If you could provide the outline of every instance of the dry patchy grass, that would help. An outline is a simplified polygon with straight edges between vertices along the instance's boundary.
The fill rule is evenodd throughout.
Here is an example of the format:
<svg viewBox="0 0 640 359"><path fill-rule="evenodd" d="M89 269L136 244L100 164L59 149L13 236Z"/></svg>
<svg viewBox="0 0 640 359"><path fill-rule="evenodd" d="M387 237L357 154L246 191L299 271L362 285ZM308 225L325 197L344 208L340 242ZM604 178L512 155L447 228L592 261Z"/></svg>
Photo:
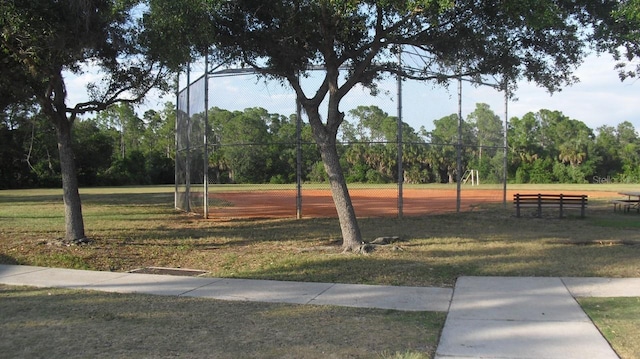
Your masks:
<svg viewBox="0 0 640 359"><path fill-rule="evenodd" d="M433 354L445 313L403 312L384 310L224 301L193 298L174 298L146 295L120 294L60 289L41 289L0 286L0 312L3 318L0 328L0 351L4 357L20 358L171 358L381 358L402 357L427 358Z"/></svg>
<svg viewBox="0 0 640 359"><path fill-rule="evenodd" d="M368 240L381 236L399 236L406 240L391 250L380 250L368 256L341 254L339 225L335 219L292 219L207 221L172 210L170 193L118 194L84 194L84 208L87 234L94 242L85 246L59 246L56 239L63 236L63 211L57 195L7 199L0 210L0 250L2 262L115 271L125 271L148 266L179 267L206 270L211 276L285 280L421 286L451 286L460 275L536 276L584 276L639 277L640 269L637 264L640 257L640 235L636 213L615 214L606 203L591 203L587 218L515 218L511 210L496 206L477 209L473 212L404 218L365 218L360 220L363 236Z"/></svg>

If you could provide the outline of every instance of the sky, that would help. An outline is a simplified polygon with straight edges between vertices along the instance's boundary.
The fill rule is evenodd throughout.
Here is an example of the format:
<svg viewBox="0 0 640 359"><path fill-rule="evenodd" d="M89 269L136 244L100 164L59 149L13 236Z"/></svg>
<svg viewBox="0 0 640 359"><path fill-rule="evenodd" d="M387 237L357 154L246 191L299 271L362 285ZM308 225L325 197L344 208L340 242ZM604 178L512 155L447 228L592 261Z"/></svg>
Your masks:
<svg viewBox="0 0 640 359"><path fill-rule="evenodd" d="M544 89L526 82L519 83L516 98L508 103L508 117L521 117L528 112L536 112L542 109L556 110L573 119L581 121L594 130L603 125L615 126L624 121L630 121L636 129L640 129L640 81L631 79L621 82L614 67L614 60L607 54L599 56L590 55L575 73L580 82L551 95ZM242 110L249 107L263 107L271 112L287 115L295 113L295 102L293 92L274 82L267 83L252 76L235 76L231 77L213 77L209 84L209 105L231 110ZM433 121L458 112L458 97L457 82L453 82L447 89L428 83L405 81L402 87L402 119L416 130L423 126L428 130L433 129ZM398 115L397 84L393 78L380 84L381 94L375 97L369 96L368 89L354 88L341 104L341 110L346 112L359 105L376 105L392 116ZM462 114L464 118L475 109L476 103L487 103L499 117L504 118L505 108L503 94L489 87L475 87L465 83L462 90ZM86 99L85 83L99 79L99 74L89 71L80 76L67 76L67 87L69 96L68 106ZM165 102L175 102L175 96L170 94L160 98L155 94L151 94L145 104L137 109L140 115L148 109L162 109ZM304 81L309 93L317 86L317 80L313 78ZM191 80L196 78L203 72L203 67L195 65ZM181 88L187 83L183 75L181 79ZM191 96L194 101L198 98Z"/></svg>

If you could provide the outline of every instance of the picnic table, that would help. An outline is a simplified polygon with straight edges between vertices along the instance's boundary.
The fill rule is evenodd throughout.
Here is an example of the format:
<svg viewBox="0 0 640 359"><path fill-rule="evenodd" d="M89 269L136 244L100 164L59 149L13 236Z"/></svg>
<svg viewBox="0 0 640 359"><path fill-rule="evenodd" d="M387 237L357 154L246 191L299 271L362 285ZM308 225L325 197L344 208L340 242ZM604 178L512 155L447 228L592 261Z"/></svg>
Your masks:
<svg viewBox="0 0 640 359"><path fill-rule="evenodd" d="M631 209L635 209L638 212L640 212L640 191L623 191L617 193L623 196L626 196L626 199L621 199L613 200L612 202L614 205L614 211L621 210L628 213Z"/></svg>

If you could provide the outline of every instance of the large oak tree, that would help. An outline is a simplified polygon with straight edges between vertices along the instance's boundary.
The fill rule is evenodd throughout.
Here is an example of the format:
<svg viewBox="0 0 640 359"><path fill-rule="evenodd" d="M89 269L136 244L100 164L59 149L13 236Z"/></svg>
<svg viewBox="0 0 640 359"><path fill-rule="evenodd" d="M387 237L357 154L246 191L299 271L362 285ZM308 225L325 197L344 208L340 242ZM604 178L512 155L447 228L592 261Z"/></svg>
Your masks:
<svg viewBox="0 0 640 359"><path fill-rule="evenodd" d="M139 39L144 32L137 17L141 8L139 2L134 0L3 0L0 4L0 61L2 68L0 78L0 106L31 100L37 101L41 112L49 119L56 129L62 179L65 214L66 240L81 241L86 239L71 136L71 129L78 116L89 112L100 111L117 102L139 102L152 87L166 87L163 70L147 60L147 50ZM101 77L100 81L87 86L88 100L74 105L68 104L68 96L65 76L81 74L89 68L98 70Z"/></svg>
<svg viewBox="0 0 640 359"><path fill-rule="evenodd" d="M458 76L497 75L512 83L522 78L536 82L552 91L575 81L572 72L584 56L588 44L598 36L605 37L613 34L602 29L612 24L611 15L618 5L618 1L502 0L315 0L149 0L150 7L145 19L146 25L154 29L148 39L169 64L182 64L195 54L210 52L221 62L252 67L264 76L282 81L293 88L308 117L328 175L340 222L345 250L358 250L362 240L336 148L336 135L345 115L340 108L341 99L356 86L366 86L375 91L376 80L390 74L408 78L444 82ZM398 67L395 54L398 48L409 48L420 55L425 66L418 68ZM300 81L314 69L321 69L323 78L318 88L306 89Z"/></svg>

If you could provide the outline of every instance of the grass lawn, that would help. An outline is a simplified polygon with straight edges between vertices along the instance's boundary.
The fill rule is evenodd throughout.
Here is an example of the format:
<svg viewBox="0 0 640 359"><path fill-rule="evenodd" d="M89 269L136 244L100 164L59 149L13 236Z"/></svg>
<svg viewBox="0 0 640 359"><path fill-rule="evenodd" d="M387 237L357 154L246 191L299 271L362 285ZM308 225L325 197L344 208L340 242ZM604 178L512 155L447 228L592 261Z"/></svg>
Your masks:
<svg viewBox="0 0 640 359"><path fill-rule="evenodd" d="M120 294L74 290L9 287L0 285L0 311L2 315L0 345L1 357L13 358L265 358L428 358L434 349L446 313L416 312L402 312L385 310L222 301L194 298L179 298L145 295Z"/></svg>
<svg viewBox="0 0 640 359"><path fill-rule="evenodd" d="M411 218L372 218L359 220L365 240L383 236L399 236L405 240L398 245L366 255L341 254L340 230L336 219L301 219L208 221L173 211L173 187L144 187L140 188L90 189L81 191L86 229L93 243L83 246L64 246L58 239L63 237L64 221L60 190L0 191L0 263L6 263L117 271L125 271L148 266L178 267L207 270L210 276L304 281L452 287L457 277L464 275L640 277L640 215L615 213L606 201L590 200L587 218L515 218L511 206L489 205L464 213ZM282 331L283 338L296 332L285 324L308 315L342 333L343 344L320 345L321 339L315 342L318 352L306 344L310 358L324 350L337 356L371 357L373 352L382 357L403 353L405 358L416 352L431 355L445 315L422 314L335 308L312 308L292 306L213 302L164 298L101 294L54 290L51 296L40 290L4 287L2 293L3 299L13 297L77 302L121 323L133 314L112 314L121 305L112 307L106 302L120 300L132 307L138 302L154 303L141 307L144 316L167 316L172 307L193 306L195 312L213 312L213 306L238 314L250 309L260 312L238 321L242 328L269 326L276 312L286 318L269 329ZM420 333L419 344L412 344L405 329L396 329L394 334L373 332L386 325L372 324L377 320L391 320L396 317L417 324L409 331ZM186 325L183 334L199 338L218 335L219 330L205 333L201 321ZM354 345L358 340L365 342L374 333L378 344L372 352L361 352ZM623 338L640 338L638 325L623 326ZM328 336L320 327L301 329L314 338ZM153 333L141 331L142 319L121 336L137 330L142 338ZM258 341L238 345L249 358ZM280 357L294 343L282 341L280 351L271 351L273 357ZM125 337L122 343L112 343L113 348L127 347ZM56 328L33 322L36 328ZM63 319L53 317L50 321L56 323ZM42 317L44 313L35 313L34 318ZM637 358L638 349L631 349Z"/></svg>
<svg viewBox="0 0 640 359"><path fill-rule="evenodd" d="M640 343L637 339L640 332L640 298L636 297L626 298L582 298L578 301L593 321L598 327L605 337L613 346L621 358L631 359L636 358L640 358Z"/></svg>

